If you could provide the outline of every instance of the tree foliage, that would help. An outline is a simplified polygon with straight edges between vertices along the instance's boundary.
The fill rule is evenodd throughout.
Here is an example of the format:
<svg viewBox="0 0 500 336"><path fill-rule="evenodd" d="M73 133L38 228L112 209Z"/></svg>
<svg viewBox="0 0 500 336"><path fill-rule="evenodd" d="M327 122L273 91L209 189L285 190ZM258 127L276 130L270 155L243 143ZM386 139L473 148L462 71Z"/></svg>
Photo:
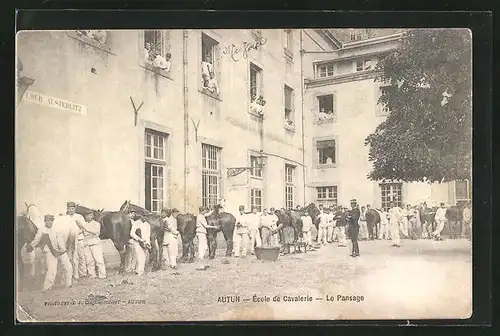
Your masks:
<svg viewBox="0 0 500 336"><path fill-rule="evenodd" d="M412 29L403 35L398 48L379 61L377 68L380 72L376 81L389 83L378 102L387 106L390 111L387 117L366 140L365 144L370 146L369 159L373 164L373 169L368 176L371 180L389 180L439 182L463 179L470 179L472 162L472 47L470 30L465 29Z"/></svg>

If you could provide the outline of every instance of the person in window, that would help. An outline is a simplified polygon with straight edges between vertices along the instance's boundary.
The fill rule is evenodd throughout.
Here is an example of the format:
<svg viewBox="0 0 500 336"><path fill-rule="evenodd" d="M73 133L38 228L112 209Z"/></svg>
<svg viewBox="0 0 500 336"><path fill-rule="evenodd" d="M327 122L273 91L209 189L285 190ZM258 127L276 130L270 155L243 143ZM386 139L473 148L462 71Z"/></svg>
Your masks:
<svg viewBox="0 0 500 336"><path fill-rule="evenodd" d="M151 46L149 42L146 42L144 48L144 60L147 62L153 62L153 53L151 49Z"/></svg>
<svg viewBox="0 0 500 336"><path fill-rule="evenodd" d="M472 237L472 218L471 201L467 202L466 206L463 210L462 217L462 237L468 237L470 241Z"/></svg>
<svg viewBox="0 0 500 336"><path fill-rule="evenodd" d="M146 257L148 253L151 248L150 237L150 224L144 220L146 218L142 218L132 210L133 211L128 212L132 222L132 227L131 227L129 244L134 252L134 258L129 267L133 268L136 275L140 275L144 274L145 269Z"/></svg>
<svg viewBox="0 0 500 336"><path fill-rule="evenodd" d="M248 247L249 237L249 232L247 220L245 212L245 208L242 204L239 207L239 213L236 217L235 230L236 233L234 238L234 257L246 257Z"/></svg>
<svg viewBox="0 0 500 336"><path fill-rule="evenodd" d="M206 89L211 92L218 94L219 90L213 64L208 61L203 61L202 64L202 76L203 88Z"/></svg>
<svg viewBox="0 0 500 336"><path fill-rule="evenodd" d="M400 223L402 219L403 215L400 208L393 202L390 202L389 206L390 208L389 212L390 228L390 234L392 243L391 246L396 247L400 247L400 236L399 232L400 228Z"/></svg>
<svg viewBox="0 0 500 336"><path fill-rule="evenodd" d="M87 210L85 214L85 224L79 227L83 230L84 237L85 257L87 268L87 272L90 278L96 278L96 266L97 268L97 276L101 279L106 278L106 272L102 248L101 245L101 241L99 237L100 233L100 223L94 220L94 214L92 210Z"/></svg>
<svg viewBox="0 0 500 336"><path fill-rule="evenodd" d="M204 270L209 266L204 263L205 256L208 250L207 232L207 228L210 229L217 229L217 226L212 226L207 223L206 217L211 215L214 212L209 210L203 206L199 206L199 213L196 219L196 232L198 240L198 257L200 261L200 265L196 268L199 270Z"/></svg>
<svg viewBox="0 0 500 336"><path fill-rule="evenodd" d="M248 226L250 238L250 252L253 256L255 253L255 247L259 247L262 246L262 243L260 234L259 229L260 223L260 219L261 215L258 212L258 211L257 207L253 207L252 210L252 214L251 214L247 216L248 222Z"/></svg>
<svg viewBox="0 0 500 336"><path fill-rule="evenodd" d="M32 242L26 246L28 252L32 252L35 247L40 247L42 250L47 268L46 271L44 283L42 289L44 291L51 289L54 284L58 268L58 264L60 264L63 272L64 283L67 289L72 286L72 265L69 257L67 253L67 240L53 228L54 221L55 217L52 215L45 215L44 218L45 226L39 228Z"/></svg>
<svg viewBox="0 0 500 336"><path fill-rule="evenodd" d="M446 216L447 210L444 202L441 202L439 207L436 212L435 217L434 219L437 225L436 229L435 230L432 234L435 240L442 241L441 233L443 229L447 219Z"/></svg>
<svg viewBox="0 0 500 336"><path fill-rule="evenodd" d="M326 164L330 165L333 164L333 160L331 156L328 156L326 160Z"/></svg>
<svg viewBox="0 0 500 336"><path fill-rule="evenodd" d="M153 61L153 66L159 68L168 72L170 69L170 62L171 54L169 53L168 52L164 58L161 54L162 53L157 52L154 60Z"/></svg>

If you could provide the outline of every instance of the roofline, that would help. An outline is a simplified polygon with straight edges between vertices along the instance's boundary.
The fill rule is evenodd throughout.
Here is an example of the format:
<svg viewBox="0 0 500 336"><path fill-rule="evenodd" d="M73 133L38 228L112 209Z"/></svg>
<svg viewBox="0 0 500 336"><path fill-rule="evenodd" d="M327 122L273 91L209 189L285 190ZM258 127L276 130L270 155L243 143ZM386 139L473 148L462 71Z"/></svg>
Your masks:
<svg viewBox="0 0 500 336"><path fill-rule="evenodd" d="M355 41L343 43L342 50L346 50L355 48L368 46L370 45L399 40L403 35L405 33L394 33L396 34L387 35L373 38Z"/></svg>
<svg viewBox="0 0 500 336"><path fill-rule="evenodd" d="M314 29L315 32L322 37L325 41L339 49L342 48L343 44L342 42L335 38L335 36L325 29Z"/></svg>

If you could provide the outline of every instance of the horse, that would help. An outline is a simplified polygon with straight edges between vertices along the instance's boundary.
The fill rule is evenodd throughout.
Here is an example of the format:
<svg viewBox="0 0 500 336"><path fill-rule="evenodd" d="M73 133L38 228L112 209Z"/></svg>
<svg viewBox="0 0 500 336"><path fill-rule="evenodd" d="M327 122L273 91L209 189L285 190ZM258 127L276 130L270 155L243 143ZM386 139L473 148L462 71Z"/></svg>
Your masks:
<svg viewBox="0 0 500 336"><path fill-rule="evenodd" d="M319 232L319 224L320 220L319 218L320 212L319 210L314 203L310 203L310 204L303 208L303 211L307 211L312 220L312 222L315 226L316 228L316 232ZM314 240L317 241L318 237L318 235L317 234Z"/></svg>
<svg viewBox="0 0 500 336"><path fill-rule="evenodd" d="M193 262L194 258L194 244L193 242L196 235L196 217L192 214L179 214L177 217L177 228L180 234L183 246L182 253L181 262Z"/></svg>
<svg viewBox="0 0 500 336"><path fill-rule="evenodd" d="M38 228L30 217L30 208L37 205L25 203L26 207L26 211L17 216L16 227L17 252L18 272L18 279L21 279L23 277L26 270L24 266L24 261L22 257L22 250L25 245L30 243L35 238ZM30 274L33 278L35 275L35 271L34 264L30 264Z"/></svg>
<svg viewBox="0 0 500 336"><path fill-rule="evenodd" d="M380 214L377 210L369 208L366 212L366 221L369 234L369 239L372 240L377 239L378 235L378 225L380 224L381 220Z"/></svg>
<svg viewBox="0 0 500 336"><path fill-rule="evenodd" d="M280 209L275 211L276 216L278 217L277 228L279 233L280 241L283 246L283 250L286 248L289 254L290 252L290 246L298 240L298 238L302 236L302 222L300 218L300 214L297 211Z"/></svg>
<svg viewBox="0 0 500 336"><path fill-rule="evenodd" d="M81 205L77 205L75 212L81 215L83 215L89 211L92 211L94 215L94 219L101 224L99 238L102 240L110 239L112 241L120 256L120 264L119 273L123 274L126 268L126 248L130 239L131 221L129 217L125 213L118 211L104 211L104 209L98 210L91 209Z"/></svg>
<svg viewBox="0 0 500 336"><path fill-rule="evenodd" d="M131 203L129 199L122 204L120 208L120 212L125 213L130 210L134 210L141 218L149 223L151 228L150 232L151 252L149 256L149 263L152 267L151 270L156 271L161 270L163 249L164 231L164 222L159 215L151 212L137 205Z"/></svg>
<svg viewBox="0 0 500 336"><path fill-rule="evenodd" d="M219 205L214 206L214 212L209 216L206 217L208 224L212 226L217 226L217 229L207 229L207 236L209 251L209 259L214 259L217 247L217 243L216 239L218 231L222 231L224 237L227 245L226 250L226 257L231 257L233 250L233 235L235 227L236 219L232 214L225 212L219 212L222 207Z"/></svg>

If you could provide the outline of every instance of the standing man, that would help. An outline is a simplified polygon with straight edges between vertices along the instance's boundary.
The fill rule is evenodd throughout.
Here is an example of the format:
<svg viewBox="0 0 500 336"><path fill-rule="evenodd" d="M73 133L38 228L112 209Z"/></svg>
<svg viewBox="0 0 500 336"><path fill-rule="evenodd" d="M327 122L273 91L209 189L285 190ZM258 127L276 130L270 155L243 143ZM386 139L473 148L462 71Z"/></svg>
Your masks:
<svg viewBox="0 0 500 336"><path fill-rule="evenodd" d="M85 257L84 235L81 227L84 226L85 220L81 215L76 213L76 203L70 200L67 204L67 211L65 216L68 221L68 225L70 225L70 230L73 234L76 230L77 238L74 250L70 250L70 258L72 262L73 266L73 277L77 280L81 277L85 277L87 273L87 267Z"/></svg>
<svg viewBox="0 0 500 336"><path fill-rule="evenodd" d="M380 227L378 235L378 239L388 239L389 237L389 213L383 208L380 210L378 210L380 214Z"/></svg>
<svg viewBox="0 0 500 336"><path fill-rule="evenodd" d="M207 229L216 229L219 227L209 225L206 220L206 216L209 216L212 212L211 210L210 213L206 207L200 206L199 209L199 213L196 219L196 232L198 240L198 257L200 261L201 265L196 269L203 270L207 268L207 265L203 264L203 261L208 250Z"/></svg>
<svg viewBox="0 0 500 336"><path fill-rule="evenodd" d="M305 210L301 217L302 225L303 223L302 228L303 236L304 240L307 245L306 249L307 248L312 248L312 239L311 232L313 225L312 220L307 210Z"/></svg>
<svg viewBox="0 0 500 336"><path fill-rule="evenodd" d="M96 278L96 266L97 268L97 276L101 279L106 278L106 272L102 249L101 245L101 241L99 237L100 233L100 223L94 220L94 214L92 210L88 210L85 214L85 224L82 226L77 222L84 235L84 246L85 260L89 277L93 279Z"/></svg>
<svg viewBox="0 0 500 336"><path fill-rule="evenodd" d="M325 245L326 245L327 241L328 226L329 218L329 211L330 210L326 209L318 215L319 219L318 234L318 243Z"/></svg>
<svg viewBox="0 0 500 336"><path fill-rule="evenodd" d="M444 202L441 202L439 207L436 212L435 217L434 219L437 225L436 229L432 234L435 240L442 241L441 233L444 227L447 218L446 217L447 210Z"/></svg>
<svg viewBox="0 0 500 336"><path fill-rule="evenodd" d="M150 237L151 231L150 224L143 219L139 216L132 210L129 214L132 220L132 224L129 243L134 251L135 258L134 262L130 263L131 268L135 266L135 274L140 275L144 274L145 270L146 258L151 247Z"/></svg>
<svg viewBox="0 0 500 336"><path fill-rule="evenodd" d="M401 210L402 216L400 224L400 228L402 235L403 233L404 238L408 238L409 234L408 233L408 210L409 204L407 204L405 209L405 207L404 206Z"/></svg>
<svg viewBox="0 0 500 336"><path fill-rule="evenodd" d="M245 209L243 205L239 205L239 213L236 217L235 230L236 233L234 239L234 249L235 247L234 256L239 258L241 252L241 257L246 257L247 249L248 249L249 233L248 225L245 212Z"/></svg>
<svg viewBox="0 0 500 336"><path fill-rule="evenodd" d="M458 206L454 205L449 208L446 212L446 219L449 224L450 238L452 239L456 239L459 237L461 216L460 210Z"/></svg>
<svg viewBox="0 0 500 336"><path fill-rule="evenodd" d="M360 228L359 233L360 231L359 238L361 240L367 240L368 238L368 231L366 217L366 210L364 206L362 206L361 209L360 213L359 224L358 222Z"/></svg>
<svg viewBox="0 0 500 336"><path fill-rule="evenodd" d="M261 215L258 212L257 208L253 206L252 211L252 213L247 216L249 232L250 236L250 252L253 256L255 253L255 246L260 247L262 246L262 242L259 229L260 225L260 219Z"/></svg>
<svg viewBox="0 0 500 336"><path fill-rule="evenodd" d="M463 209L462 220L462 237L468 237L470 241L472 238L472 214L471 203L472 202L468 201L465 208Z"/></svg>
<svg viewBox="0 0 500 336"><path fill-rule="evenodd" d="M400 223L403 217L403 215L400 208L393 203L395 202L390 202L389 218L390 224L390 234L392 243L391 246L396 247L400 247L400 236L399 229Z"/></svg>
<svg viewBox="0 0 500 336"><path fill-rule="evenodd" d="M335 217L334 212L332 207L330 207L329 209L328 207L327 218L327 241L328 243L332 243L333 242L334 224L335 226L334 219Z"/></svg>
<svg viewBox="0 0 500 336"><path fill-rule="evenodd" d="M168 209L163 208L161 212L161 215L164 220L164 231L165 229L163 244L163 252L162 261L164 265L169 264L172 269L177 269L178 242L178 238L179 234L177 226L177 217L179 213L179 210L175 208L168 214Z"/></svg>
<svg viewBox="0 0 500 336"><path fill-rule="evenodd" d="M346 235L346 225L347 227L346 219L344 214L343 209L340 205L336 214L336 227L338 235L338 246L341 247L345 247L347 246Z"/></svg>
<svg viewBox="0 0 500 336"><path fill-rule="evenodd" d="M358 205L356 199L352 199L351 202L351 210L348 216L350 236L352 244L352 251L351 256L356 257L360 255L359 251L358 236L359 230L359 226L360 210Z"/></svg>
<svg viewBox="0 0 500 336"><path fill-rule="evenodd" d="M269 217L270 215L271 219L272 227L271 225L272 231L272 238L271 242L273 246L278 246L279 244L279 232L277 232L278 224L279 219L275 212L276 211L274 207L271 207Z"/></svg>
<svg viewBox="0 0 500 336"><path fill-rule="evenodd" d="M45 226L40 228L37 232L32 242L26 246L28 252L32 252L35 247L40 247L44 255L46 267L47 267L45 278L42 290L46 291L53 287L57 273L59 262L63 271L64 283L67 288L71 287L72 281L72 266L67 251L67 242L62 235L53 229L53 225L55 217L52 215L45 215L44 218Z"/></svg>
<svg viewBox="0 0 500 336"><path fill-rule="evenodd" d="M266 247L273 246L274 244L272 231L276 228L275 224L277 223L273 221L273 216L270 214L268 209L267 208L263 210L263 213L261 217L260 215L260 225L262 232L261 231L262 237L262 246Z"/></svg>

